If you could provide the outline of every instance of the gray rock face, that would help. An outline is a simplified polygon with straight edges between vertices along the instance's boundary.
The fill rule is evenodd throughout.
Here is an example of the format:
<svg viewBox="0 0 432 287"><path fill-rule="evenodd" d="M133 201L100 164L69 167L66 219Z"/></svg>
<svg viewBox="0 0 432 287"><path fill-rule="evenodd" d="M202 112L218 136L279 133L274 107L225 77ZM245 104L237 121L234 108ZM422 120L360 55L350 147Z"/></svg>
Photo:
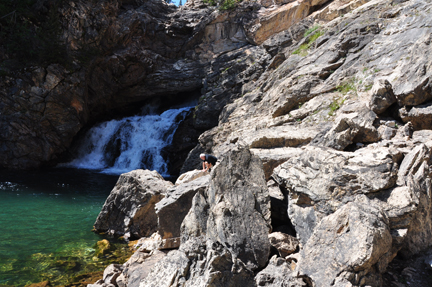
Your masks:
<svg viewBox="0 0 432 287"><path fill-rule="evenodd" d="M321 7L321 1L264 1L259 2L243 1L236 10L221 12L200 1L190 1L181 9L156 1L141 1L141 6L114 16L109 11L118 11L118 1L111 1L101 10L90 10L99 21L81 21L81 15L94 4L80 1L66 10L72 50L93 42L103 45L104 56L96 59L89 70L81 67L71 74L57 66L33 71L31 78L23 84L16 80L4 82L1 109L1 166L20 166L28 160L34 166L43 161L54 160L57 152L66 148L73 137L92 116L154 97L199 89L202 95L192 117L194 127L202 133L183 170L194 169L200 152L212 152L224 159L213 170L208 184L170 186L146 185L130 177L121 179L125 189L118 186L101 214L101 230L119 234L130 232L134 236L148 236L156 230L176 244L176 235L181 237L181 246L164 256L149 257L144 243L134 259L122 267L111 266L101 283L128 286L382 286L381 275L397 253L406 257L421 252L432 245L431 163L431 120L430 116L432 64L430 49L432 25L430 1L418 0L388 2L383 0L334 1ZM293 224L300 251L282 258L275 255L268 263L271 245L267 236L277 220ZM151 260L152 269L141 273L139 265ZM266 181L274 178L278 185ZM111 227L106 220L116 222Z"/></svg>
<svg viewBox="0 0 432 287"><path fill-rule="evenodd" d="M157 217L155 209L155 205L164 197L167 191L173 184L163 179L156 171L140 170L136 170L121 175L114 189L112 190L94 224L94 229L98 232L105 232L120 236L125 235L133 238L148 237L157 230Z"/></svg>
<svg viewBox="0 0 432 287"><path fill-rule="evenodd" d="M332 281L342 284L382 286L381 275L390 261L399 253L407 257L431 246L432 242L428 239L431 235L432 227L430 216L431 212L430 183L431 178L430 165L431 142L420 143L410 151L397 150L397 138L395 137L394 146L390 148L371 146L352 152L339 152L334 150L308 146L275 169L273 176L282 186L288 188L288 213L302 245L299 258L299 263L295 270L313 281L316 286L328 286ZM326 157L330 161L321 161Z"/></svg>
<svg viewBox="0 0 432 287"><path fill-rule="evenodd" d="M298 155L290 159L275 169L273 176L277 182L289 190L289 206L288 210L289 216L297 231L300 241L305 244L316 224L323 216L333 212L346 202L353 200L356 194L367 194L390 188L396 184L397 172L397 157L389 149L383 148L375 150L360 150L354 153L340 152L330 149L315 147L307 147L299 151Z"/></svg>
<svg viewBox="0 0 432 287"><path fill-rule="evenodd" d="M353 143L368 143L377 141L379 135L377 130L374 125L377 115L365 106L354 102L351 102L341 108L341 113L335 120L334 126L321 138L317 137L312 143L314 145L331 147L338 150L344 150L349 145Z"/></svg>
<svg viewBox="0 0 432 287"><path fill-rule="evenodd" d="M167 254L161 251L155 250L149 253L145 252L136 251L126 263L122 265L122 273L118 275L118 276L114 285L121 287L138 287L140 283L149 273L156 263L163 259Z"/></svg>
<svg viewBox="0 0 432 287"><path fill-rule="evenodd" d="M270 230L270 208L268 191L264 178L261 161L250 153L249 149L239 148L227 154L211 173L211 181L208 189L197 193L194 198L191 209L183 222L181 231L182 243L179 250L170 252L141 283L140 287L149 286L173 286L169 282L176 282L185 286L206 286L214 284L218 286L251 286L253 282L253 271L266 265L270 250L270 244L267 237Z"/></svg>
<svg viewBox="0 0 432 287"><path fill-rule="evenodd" d="M380 285L379 277L372 276L375 272L376 265L391 248L392 238L388 224L388 220L381 210L370 205L366 197L363 202L355 201L345 205L334 213L322 219L315 228L313 233L301 252L301 258L298 268L300 274L305 274L314 281L316 286L329 286L335 281L345 279L355 285L368 285L375 286Z"/></svg>
<svg viewBox="0 0 432 287"><path fill-rule="evenodd" d="M302 276L294 276L294 268L296 264L291 264L286 260L282 258L275 255L270 259L269 263L265 269L261 271L256 275L255 280L256 286L278 287L279 286L302 287L310 286L308 278L302 278Z"/></svg>
<svg viewBox="0 0 432 287"><path fill-rule="evenodd" d="M177 179L175 183L175 185L178 185L192 181L203 176L209 175L208 174L208 173L201 170L203 169L197 169L199 170L194 170L181 174Z"/></svg>
<svg viewBox="0 0 432 287"><path fill-rule="evenodd" d="M157 218L158 230L163 239L176 237L180 237L180 227L192 204L192 199L197 192L203 191L207 188L210 177L208 174L191 182L182 184L167 190L164 198L155 205L155 210Z"/></svg>
<svg viewBox="0 0 432 287"><path fill-rule="evenodd" d="M266 237L270 227L270 201L267 186L265 182L261 161L251 154L249 150L244 149L234 150L224 158L219 168L215 169L212 175L212 181L207 193L210 210L207 223L207 237L213 241L220 242L229 250L232 256L245 264L248 269L253 270L265 266L269 252L269 244Z"/></svg>
<svg viewBox="0 0 432 287"><path fill-rule="evenodd" d="M399 201L397 205L393 200L393 204L400 208L393 208L391 213L404 213L399 218L404 219L403 215L411 213L409 209L415 209L410 223L408 219L406 227L408 227L407 240L404 245L402 252L407 255L415 254L432 245L430 239L432 235L432 202L430 193L431 187L431 168L432 142L428 142L420 145L411 151L404 159L399 170L398 177L398 184L407 186L409 193L404 195L409 200ZM397 206L401 203L401 207ZM400 227L405 228L405 226Z"/></svg>

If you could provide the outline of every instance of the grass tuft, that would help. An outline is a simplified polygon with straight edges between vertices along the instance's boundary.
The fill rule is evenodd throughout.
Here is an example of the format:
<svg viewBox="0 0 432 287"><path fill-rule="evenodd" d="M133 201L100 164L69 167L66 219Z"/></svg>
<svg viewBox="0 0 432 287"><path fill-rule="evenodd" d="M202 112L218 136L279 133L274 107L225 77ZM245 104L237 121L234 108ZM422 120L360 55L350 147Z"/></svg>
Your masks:
<svg viewBox="0 0 432 287"><path fill-rule="evenodd" d="M328 115L333 116L336 111L342 106L345 101L345 99L336 98L329 106L330 110L328 113Z"/></svg>
<svg viewBox="0 0 432 287"><path fill-rule="evenodd" d="M292 54L297 54L303 57L308 55L308 53L307 51L318 38L324 34L324 31L320 30L319 31L319 26L316 26L312 28L305 32L306 37L307 36L311 35L307 41L307 42L299 46ZM314 28L317 27L316 29Z"/></svg>
<svg viewBox="0 0 432 287"><path fill-rule="evenodd" d="M354 79L350 79L352 80L345 81L341 83L341 84L336 87L336 90L344 95L351 91L352 91L355 93L357 93L357 89L355 85L355 81Z"/></svg>

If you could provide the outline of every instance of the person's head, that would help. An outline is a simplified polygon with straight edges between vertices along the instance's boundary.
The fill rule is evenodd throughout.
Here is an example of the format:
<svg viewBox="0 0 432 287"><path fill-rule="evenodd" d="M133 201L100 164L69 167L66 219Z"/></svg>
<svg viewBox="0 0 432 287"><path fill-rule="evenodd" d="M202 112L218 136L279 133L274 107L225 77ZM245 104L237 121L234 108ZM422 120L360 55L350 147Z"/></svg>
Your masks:
<svg viewBox="0 0 432 287"><path fill-rule="evenodd" d="M200 153L200 157L203 161L205 159L205 155L203 152L201 155Z"/></svg>

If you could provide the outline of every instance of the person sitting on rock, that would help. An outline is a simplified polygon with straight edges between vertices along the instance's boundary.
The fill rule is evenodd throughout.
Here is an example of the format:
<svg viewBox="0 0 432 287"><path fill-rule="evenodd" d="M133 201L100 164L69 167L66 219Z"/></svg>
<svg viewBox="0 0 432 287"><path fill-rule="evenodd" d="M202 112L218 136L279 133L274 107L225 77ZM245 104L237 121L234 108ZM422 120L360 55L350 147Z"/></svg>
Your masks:
<svg viewBox="0 0 432 287"><path fill-rule="evenodd" d="M210 171L212 167L216 164L217 160L218 159L214 156L209 154L205 154L203 153L199 155L201 156L200 157L203 162L203 171Z"/></svg>

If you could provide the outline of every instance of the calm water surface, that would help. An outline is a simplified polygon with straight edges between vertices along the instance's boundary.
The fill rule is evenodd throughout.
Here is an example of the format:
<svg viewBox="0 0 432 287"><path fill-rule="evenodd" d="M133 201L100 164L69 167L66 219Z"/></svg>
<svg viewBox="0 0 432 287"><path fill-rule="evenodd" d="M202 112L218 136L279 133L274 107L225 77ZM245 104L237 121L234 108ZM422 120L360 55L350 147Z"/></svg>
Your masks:
<svg viewBox="0 0 432 287"><path fill-rule="evenodd" d="M94 251L93 246L101 237L91 231L96 218L104 202L117 181L118 176L97 173L91 171L71 169L53 169L44 171L26 172L0 171L0 284L23 286L30 283L46 280L58 281L66 272L79 272L91 258Z"/></svg>

